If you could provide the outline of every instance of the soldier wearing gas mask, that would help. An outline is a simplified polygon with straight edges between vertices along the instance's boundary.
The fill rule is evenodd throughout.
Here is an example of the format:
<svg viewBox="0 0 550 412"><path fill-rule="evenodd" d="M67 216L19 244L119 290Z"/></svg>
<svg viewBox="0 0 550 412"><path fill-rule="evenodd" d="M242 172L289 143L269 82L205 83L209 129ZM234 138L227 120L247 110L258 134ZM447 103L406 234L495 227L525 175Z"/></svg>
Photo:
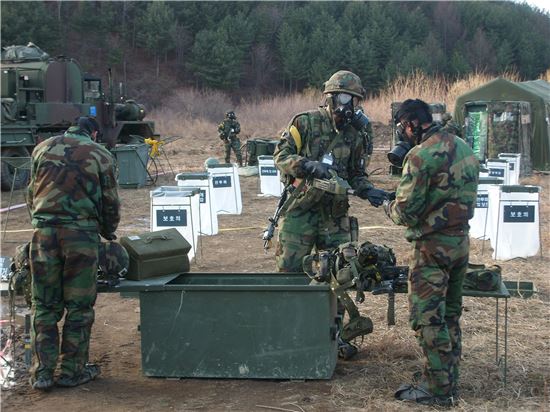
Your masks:
<svg viewBox="0 0 550 412"><path fill-rule="evenodd" d="M240 132L240 125L234 112L229 110L225 115L225 119L218 125L218 132L220 139L224 142L225 158L225 163L230 164L231 151L232 149L235 153L239 167L243 167L241 147L241 142L238 136Z"/></svg>
<svg viewBox="0 0 550 412"><path fill-rule="evenodd" d="M415 383L402 385L395 394L397 399L427 404L452 404L457 392L461 351L461 331L459 321L462 309L462 285L469 259L469 220L473 215L476 197L479 171L479 164L471 148L464 141L433 121L428 105L424 101L408 99L401 106L394 118L401 140L387 157L395 166L403 166L402 176L396 194L396 199L390 202L384 202L384 209L393 222L407 227L406 238L413 246L409 285L410 323L426 359L422 375Z"/></svg>
<svg viewBox="0 0 550 412"><path fill-rule="evenodd" d="M275 164L281 172L285 184L292 185L291 202L280 220L276 256L277 269L281 272L302 272L302 257L312 254L312 249L323 250L337 248L340 244L351 241L348 196L328 193L311 185L312 178L327 179L334 173L348 182L360 198L368 200L374 206L378 208L387 197L386 192L374 188L368 179L365 171L369 153L372 149L372 130L368 119L358 106L365 97L365 91L358 76L348 71L337 71L324 85L325 105L315 110L297 114L291 121L283 134L274 154Z"/></svg>

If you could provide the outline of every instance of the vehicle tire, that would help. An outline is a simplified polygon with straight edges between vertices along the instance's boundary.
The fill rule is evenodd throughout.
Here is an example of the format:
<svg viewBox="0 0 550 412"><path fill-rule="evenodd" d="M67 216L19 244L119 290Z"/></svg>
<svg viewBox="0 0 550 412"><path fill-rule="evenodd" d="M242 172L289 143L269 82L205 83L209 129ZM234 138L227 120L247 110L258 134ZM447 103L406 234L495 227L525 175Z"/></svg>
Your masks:
<svg viewBox="0 0 550 412"><path fill-rule="evenodd" d="M1 164L1 173L0 177L1 183L1 191L10 191L13 183L14 185L14 189L23 189L28 183L30 175L30 170L27 168L18 168L15 182L14 183L15 168L6 162L2 161ZM3 148L1 154L2 158L13 157L30 157L30 153L26 147L14 147L10 148Z"/></svg>

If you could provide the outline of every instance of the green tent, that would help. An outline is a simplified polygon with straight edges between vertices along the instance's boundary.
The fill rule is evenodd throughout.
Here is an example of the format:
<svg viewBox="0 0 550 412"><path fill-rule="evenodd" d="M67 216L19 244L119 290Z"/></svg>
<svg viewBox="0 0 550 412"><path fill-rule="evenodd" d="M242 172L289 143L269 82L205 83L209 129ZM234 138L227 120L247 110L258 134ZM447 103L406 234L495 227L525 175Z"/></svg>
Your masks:
<svg viewBox="0 0 550 412"><path fill-rule="evenodd" d="M543 80L520 82L514 82L501 78L497 78L458 97L455 104L454 118L458 124L462 125L464 130L464 138L470 143L481 160L495 157L500 153L522 153L522 173L530 173L532 169L541 170L550 170L550 84Z"/></svg>

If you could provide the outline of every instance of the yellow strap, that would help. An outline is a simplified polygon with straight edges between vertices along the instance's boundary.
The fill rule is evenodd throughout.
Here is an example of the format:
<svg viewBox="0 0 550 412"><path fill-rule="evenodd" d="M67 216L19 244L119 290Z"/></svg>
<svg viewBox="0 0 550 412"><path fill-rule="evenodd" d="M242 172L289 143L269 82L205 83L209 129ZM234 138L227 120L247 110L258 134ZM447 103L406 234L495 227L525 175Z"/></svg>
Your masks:
<svg viewBox="0 0 550 412"><path fill-rule="evenodd" d="M144 142L152 146L150 154L150 157L153 158L159 155L160 150L160 146L164 143L161 141L150 138L146 138L145 140L144 138Z"/></svg>
<svg viewBox="0 0 550 412"><path fill-rule="evenodd" d="M299 154L301 150L302 146L302 139L300 133L297 128L293 125L292 124L289 131L293 138L297 148L297 153Z"/></svg>

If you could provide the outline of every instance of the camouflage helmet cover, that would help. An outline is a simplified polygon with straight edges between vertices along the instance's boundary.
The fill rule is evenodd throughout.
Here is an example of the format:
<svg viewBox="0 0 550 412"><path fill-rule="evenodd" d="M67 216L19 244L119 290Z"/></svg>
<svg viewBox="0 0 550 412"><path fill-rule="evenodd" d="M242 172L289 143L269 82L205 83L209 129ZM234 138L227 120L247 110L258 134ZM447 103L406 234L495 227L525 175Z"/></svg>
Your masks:
<svg viewBox="0 0 550 412"><path fill-rule="evenodd" d="M235 119L236 117L235 113L233 111L229 111L225 113L226 118L232 119Z"/></svg>
<svg viewBox="0 0 550 412"><path fill-rule="evenodd" d="M116 242L101 242L99 248L99 270L104 274L110 276L118 276L122 277L127 273L129 266L129 256L127 251L123 246Z"/></svg>
<svg viewBox="0 0 550 412"><path fill-rule="evenodd" d="M331 93L349 93L363 100L366 96L366 92L362 85L361 79L355 74L349 71L342 70L333 74L324 84L324 94Z"/></svg>

